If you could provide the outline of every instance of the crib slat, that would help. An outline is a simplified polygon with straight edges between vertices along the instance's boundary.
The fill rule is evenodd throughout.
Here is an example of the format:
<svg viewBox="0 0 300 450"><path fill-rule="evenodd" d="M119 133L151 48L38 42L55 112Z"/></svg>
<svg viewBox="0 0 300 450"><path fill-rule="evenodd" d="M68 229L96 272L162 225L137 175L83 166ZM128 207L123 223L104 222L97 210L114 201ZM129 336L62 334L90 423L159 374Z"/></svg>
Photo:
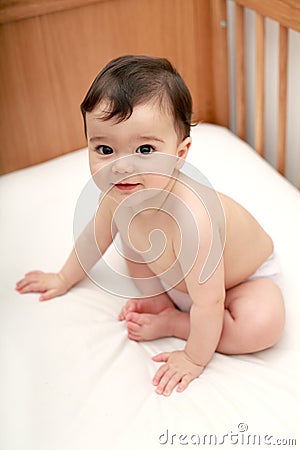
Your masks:
<svg viewBox="0 0 300 450"><path fill-rule="evenodd" d="M287 82L288 60L288 29L280 24L279 35L279 84L278 113L277 154L277 169L280 173L284 175L285 171L286 155L286 135L287 113Z"/></svg>
<svg viewBox="0 0 300 450"><path fill-rule="evenodd" d="M227 27L227 9L226 0L211 0L206 4L209 4L211 14L212 34L212 59L214 76L213 77L213 89L214 119L215 123L221 124L224 126L229 126L229 100L228 87L229 83L228 58Z"/></svg>
<svg viewBox="0 0 300 450"><path fill-rule="evenodd" d="M300 32L300 4L299 0L234 0L235 2L240 4L251 10L253 10L260 14L273 20L289 28Z"/></svg>
<svg viewBox="0 0 300 450"><path fill-rule="evenodd" d="M264 123L265 85L264 87L265 81L265 22L264 17L259 14L256 14L256 105L255 128L255 149L262 157L264 153Z"/></svg>
<svg viewBox="0 0 300 450"><path fill-rule="evenodd" d="M245 51L245 44L244 21L244 7L237 4L235 6L235 42L236 47L235 49L236 65L235 69L236 73L236 121L237 135L242 139L246 139L246 126L245 103L246 105L245 96L245 57L244 59Z"/></svg>

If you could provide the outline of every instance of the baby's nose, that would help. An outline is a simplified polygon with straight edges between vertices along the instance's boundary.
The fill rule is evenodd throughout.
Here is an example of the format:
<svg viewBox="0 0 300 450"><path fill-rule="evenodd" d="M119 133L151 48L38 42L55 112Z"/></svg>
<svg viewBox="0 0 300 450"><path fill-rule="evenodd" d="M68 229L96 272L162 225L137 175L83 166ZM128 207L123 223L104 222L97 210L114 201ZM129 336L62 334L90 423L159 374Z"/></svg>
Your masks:
<svg viewBox="0 0 300 450"><path fill-rule="evenodd" d="M134 169L132 162L127 159L129 158L119 158L113 163L112 168L112 172L116 174L117 173L133 173Z"/></svg>

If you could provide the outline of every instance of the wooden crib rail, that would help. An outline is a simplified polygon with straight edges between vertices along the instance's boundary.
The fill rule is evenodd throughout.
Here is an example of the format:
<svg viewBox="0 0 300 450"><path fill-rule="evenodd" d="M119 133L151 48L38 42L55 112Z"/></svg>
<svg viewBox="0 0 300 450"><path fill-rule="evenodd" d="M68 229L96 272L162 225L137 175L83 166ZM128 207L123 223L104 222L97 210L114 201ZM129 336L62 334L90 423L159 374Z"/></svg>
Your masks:
<svg viewBox="0 0 300 450"><path fill-rule="evenodd" d="M265 26L264 17L259 14L256 14L256 95L255 93L256 100L255 123L255 147L258 153L263 157L264 151L265 135L264 131L265 127Z"/></svg>
<svg viewBox="0 0 300 450"><path fill-rule="evenodd" d="M246 99L245 76L245 60L244 56L245 42L244 19L244 8L237 4L235 7L235 34L236 32L235 39L236 65L235 75L236 79L236 118L237 134L241 139L246 140Z"/></svg>
<svg viewBox="0 0 300 450"><path fill-rule="evenodd" d="M293 29L296 31L300 32L300 4L299 0L234 0L237 4L255 11L259 14L265 17L268 17L281 24L287 28Z"/></svg>
<svg viewBox="0 0 300 450"><path fill-rule="evenodd" d="M254 145L257 152L262 156L264 155L265 139L265 18L267 17L272 19L279 23L279 46L278 65L279 77L278 100L277 137L277 155L276 166L279 173L285 175L286 163L286 141L287 119L287 92L288 70L288 54L289 28L300 32L300 2L297 0L264 0L263 2L259 0L235 0L235 34L236 38L235 57L236 63L235 67L236 85L236 124L237 134L240 138L245 139L246 129L246 123L245 92L246 88L245 77L245 38L244 11L245 7L255 11L256 15L256 38L255 97L256 104L255 111L255 132ZM299 169L299 183L298 187L300 188L300 166Z"/></svg>
<svg viewBox="0 0 300 450"><path fill-rule="evenodd" d="M277 143L277 166L278 170L281 174L285 174L286 150L286 138L287 116L287 80L288 58L288 29L280 24L279 37L279 81L278 104L278 120Z"/></svg>
<svg viewBox="0 0 300 450"><path fill-rule="evenodd" d="M226 0L220 0L9 0L0 3L0 158L0 174L6 173L51 159L86 145L79 106L91 82L99 71L110 59L123 54L143 54L168 57L183 76L192 94L194 102L194 112L193 121L206 121L229 127L228 72L226 14Z"/></svg>

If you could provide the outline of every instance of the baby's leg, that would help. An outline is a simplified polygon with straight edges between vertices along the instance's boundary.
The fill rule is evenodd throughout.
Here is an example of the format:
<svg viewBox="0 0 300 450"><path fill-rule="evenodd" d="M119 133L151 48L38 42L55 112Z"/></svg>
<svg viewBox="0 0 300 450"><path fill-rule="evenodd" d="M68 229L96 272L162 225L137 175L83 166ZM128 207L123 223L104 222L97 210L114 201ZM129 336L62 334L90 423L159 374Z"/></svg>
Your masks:
<svg viewBox="0 0 300 450"><path fill-rule="evenodd" d="M227 291L225 305L222 335L217 348L217 352L228 354L238 354L251 353L265 349L275 344L279 339L283 330L285 318L285 313L283 299L280 289L272 280L265 278L260 278L243 283ZM190 320L189 313L182 312L174 308L170 308L156 315L133 313L127 327L130 338L136 340L148 340L166 336L172 336L187 340L190 332Z"/></svg>
<svg viewBox="0 0 300 450"><path fill-rule="evenodd" d="M239 354L250 353L262 350L272 346L279 340L283 330L285 319L285 313L283 299L280 289L273 281L267 278L259 278L241 284L227 291L225 305L223 328L217 351L221 353L230 354Z"/></svg>

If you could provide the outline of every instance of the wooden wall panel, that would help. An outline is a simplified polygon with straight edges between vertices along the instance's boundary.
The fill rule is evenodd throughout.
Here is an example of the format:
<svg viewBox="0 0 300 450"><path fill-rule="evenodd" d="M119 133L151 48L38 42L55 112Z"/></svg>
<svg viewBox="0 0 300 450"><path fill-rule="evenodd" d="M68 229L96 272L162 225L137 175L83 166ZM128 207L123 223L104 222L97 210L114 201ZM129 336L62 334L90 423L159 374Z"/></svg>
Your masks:
<svg viewBox="0 0 300 450"><path fill-rule="evenodd" d="M84 4L86 5L103 1L108 1L106 0L1 0L0 5L0 23L9 22L51 13L75 8L80 7Z"/></svg>
<svg viewBox="0 0 300 450"><path fill-rule="evenodd" d="M93 2L78 8L80 0L76 0L76 8L63 10L28 18L2 23L0 27L0 102L1 174L41 162L84 146L85 142L79 106L90 84L104 64L114 57L124 54L145 54L167 57L173 62L185 79L191 91L194 101L195 119L219 123L214 110L214 103L211 31L212 30L210 0L113 0ZM223 96L228 94L225 88Z"/></svg>

